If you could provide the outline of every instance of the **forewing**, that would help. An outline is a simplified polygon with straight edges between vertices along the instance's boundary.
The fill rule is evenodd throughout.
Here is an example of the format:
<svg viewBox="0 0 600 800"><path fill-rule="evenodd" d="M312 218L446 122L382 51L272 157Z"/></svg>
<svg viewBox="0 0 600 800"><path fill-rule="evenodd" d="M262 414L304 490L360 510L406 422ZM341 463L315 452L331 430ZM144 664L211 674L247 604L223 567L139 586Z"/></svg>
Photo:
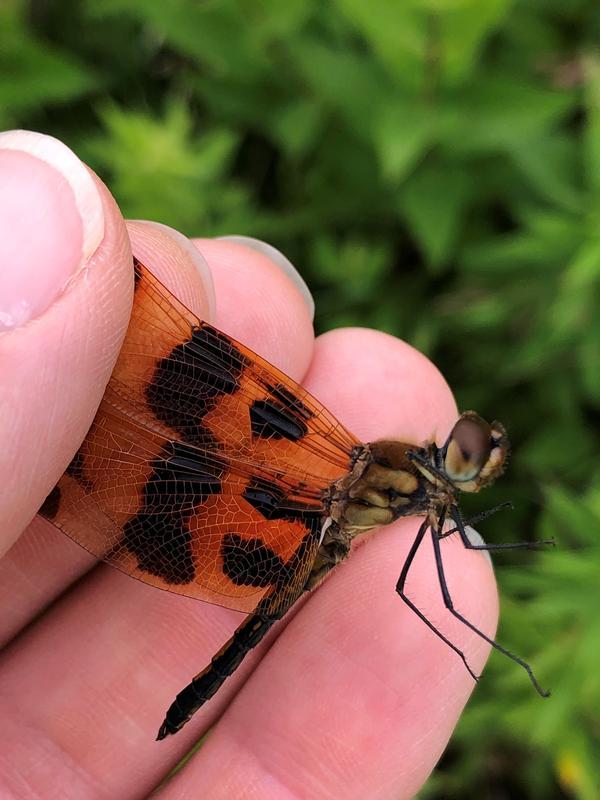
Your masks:
<svg viewBox="0 0 600 800"><path fill-rule="evenodd" d="M289 378L237 342L198 319L181 304L141 265L137 262L135 299L130 326L117 364L90 432L67 470L40 512L91 552L139 579L164 589L249 612L266 593L280 594L283 586L301 581L314 557L324 519L324 491L348 469L354 439L319 403Z"/></svg>

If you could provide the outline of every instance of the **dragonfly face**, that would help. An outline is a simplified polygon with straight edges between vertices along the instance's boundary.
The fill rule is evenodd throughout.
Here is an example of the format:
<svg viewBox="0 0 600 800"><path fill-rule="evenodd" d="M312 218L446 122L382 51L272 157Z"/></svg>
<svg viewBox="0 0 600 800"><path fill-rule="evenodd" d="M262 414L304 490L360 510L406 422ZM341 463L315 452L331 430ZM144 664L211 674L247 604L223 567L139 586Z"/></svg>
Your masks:
<svg viewBox="0 0 600 800"><path fill-rule="evenodd" d="M490 425L473 411L463 413L451 432L446 443L440 453L440 464L445 474L455 487L465 492L476 492L492 483L503 472L508 452L508 439L504 428L497 420Z"/></svg>
<svg viewBox="0 0 600 800"><path fill-rule="evenodd" d="M239 665L246 654L305 591L314 588L349 552L354 536L407 515L426 516L412 551L413 555L428 529L439 544L445 515L452 515L462 538L465 528L455 503L458 490L474 492L489 484L501 472L507 450L506 433L498 423L488 424L471 411L461 416L444 446L388 441L362 444L299 385L244 346L193 315L139 261L135 261L135 293L131 321L119 359L92 427L69 467L39 512L92 553L134 577L156 587L250 613L227 644L178 696L168 711L158 738L177 732ZM403 578L411 564L407 559L397 589L403 599Z"/></svg>

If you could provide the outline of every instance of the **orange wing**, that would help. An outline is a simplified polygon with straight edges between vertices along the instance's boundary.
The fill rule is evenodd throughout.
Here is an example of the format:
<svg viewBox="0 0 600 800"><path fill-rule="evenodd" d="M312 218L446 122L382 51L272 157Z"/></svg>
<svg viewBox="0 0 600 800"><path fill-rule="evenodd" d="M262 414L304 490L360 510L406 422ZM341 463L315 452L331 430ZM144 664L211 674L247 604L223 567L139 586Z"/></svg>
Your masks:
<svg viewBox="0 0 600 800"><path fill-rule="evenodd" d="M39 512L86 549L142 581L164 589L244 611L251 611L265 594L302 580L312 565L324 519L323 495L332 482L349 470L351 450L358 442L309 394L289 378L248 349L193 315L139 262L135 262L135 300L129 329L118 361L93 424L79 451Z"/></svg>

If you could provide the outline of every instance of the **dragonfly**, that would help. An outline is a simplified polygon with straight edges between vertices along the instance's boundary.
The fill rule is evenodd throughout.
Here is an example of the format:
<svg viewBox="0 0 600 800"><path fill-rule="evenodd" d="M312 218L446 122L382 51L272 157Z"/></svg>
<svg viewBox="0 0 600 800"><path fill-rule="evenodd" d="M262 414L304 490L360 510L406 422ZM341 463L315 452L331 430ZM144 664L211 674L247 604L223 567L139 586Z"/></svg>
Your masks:
<svg viewBox="0 0 600 800"><path fill-rule="evenodd" d="M40 514L94 555L139 580L158 588L247 613L229 641L174 699L159 730L157 740L178 732L215 693L277 621L307 592L317 588L335 566L347 558L355 538L405 516L423 517L395 587L400 597L430 630L456 653L474 680L478 679L462 651L438 629L406 594L406 582L416 554L426 536L432 540L439 583L446 609L483 640L524 668L538 693L546 697L529 664L481 631L455 608L445 578L441 542L456 533L467 549L482 550L538 547L545 542L472 543L467 528L500 508L465 521L457 505L460 492L475 493L491 484L504 470L509 446L506 431L499 422L488 423L471 410L461 414L443 445L386 440L362 443L301 386L251 350L193 314L138 260L134 258L134 303L125 341L91 429L64 473L41 507Z"/></svg>

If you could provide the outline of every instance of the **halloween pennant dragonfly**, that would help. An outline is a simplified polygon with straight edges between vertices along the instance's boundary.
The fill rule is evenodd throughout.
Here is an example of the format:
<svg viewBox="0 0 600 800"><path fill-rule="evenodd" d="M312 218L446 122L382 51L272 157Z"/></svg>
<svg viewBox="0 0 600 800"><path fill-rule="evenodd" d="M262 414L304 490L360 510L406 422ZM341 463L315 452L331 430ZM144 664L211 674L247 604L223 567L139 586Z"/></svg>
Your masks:
<svg viewBox="0 0 600 800"><path fill-rule="evenodd" d="M508 448L506 432L498 422L488 424L472 411L461 415L443 447L394 441L360 442L299 385L250 350L192 314L140 262L134 259L135 289L133 311L123 347L90 432L39 512L90 552L147 584L248 613L247 618L207 666L176 696L159 731L158 740L179 731L304 592L317 586L332 568L348 556L354 537L404 516L421 514L424 518L399 577L396 591L429 628L455 651L476 680L462 652L435 627L404 593L406 578L417 549L429 531L432 538L443 596L448 609L477 634L525 668L538 692L544 694L529 666L476 628L453 608L444 577L440 540L457 531L467 549L492 549L471 543L456 503L457 491L476 492L490 484L503 470ZM444 529L445 518L453 520L454 528ZM520 542L498 547L531 546Z"/></svg>

